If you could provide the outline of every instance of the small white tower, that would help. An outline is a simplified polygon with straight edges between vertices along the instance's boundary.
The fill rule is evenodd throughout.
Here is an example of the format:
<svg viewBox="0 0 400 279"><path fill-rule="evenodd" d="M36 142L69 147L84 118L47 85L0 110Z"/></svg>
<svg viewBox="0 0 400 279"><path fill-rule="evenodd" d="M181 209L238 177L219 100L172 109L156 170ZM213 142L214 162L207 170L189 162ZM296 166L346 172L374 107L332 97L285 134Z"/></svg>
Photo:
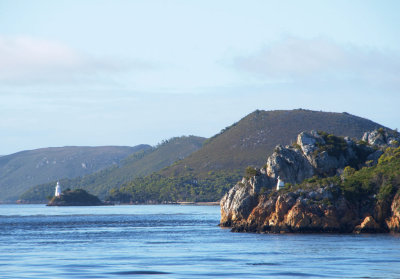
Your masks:
<svg viewBox="0 0 400 279"><path fill-rule="evenodd" d="M278 179L276 189L278 191L284 187L284 181L280 179L280 176L278 176Z"/></svg>
<svg viewBox="0 0 400 279"><path fill-rule="evenodd" d="M57 182L55 189L55 196L57 197L61 195L61 188L58 181Z"/></svg>

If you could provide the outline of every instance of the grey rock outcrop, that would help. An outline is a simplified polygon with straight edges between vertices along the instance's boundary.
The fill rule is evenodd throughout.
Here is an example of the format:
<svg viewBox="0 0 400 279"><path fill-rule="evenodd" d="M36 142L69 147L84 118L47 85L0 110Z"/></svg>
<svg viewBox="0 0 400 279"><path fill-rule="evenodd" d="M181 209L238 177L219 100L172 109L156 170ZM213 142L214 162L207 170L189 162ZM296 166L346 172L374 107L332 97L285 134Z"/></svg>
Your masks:
<svg viewBox="0 0 400 279"><path fill-rule="evenodd" d="M251 191L254 193L259 193L262 189L263 188L268 188L272 187L275 182L276 184L275 180L268 176L264 175L263 176L261 172L259 174L251 177L246 181L246 179L242 179L242 183L248 183L251 187Z"/></svg>
<svg viewBox="0 0 400 279"><path fill-rule="evenodd" d="M298 135L297 140L297 144L301 149L304 155L305 156L306 156L309 161L312 161L314 152L318 149L318 144L321 145L325 144L325 142L323 138L315 131L311 131L311 133L309 133L303 132Z"/></svg>
<svg viewBox="0 0 400 279"><path fill-rule="evenodd" d="M258 200L258 195L263 187L271 188L275 181L269 177L260 173L256 175L249 178L244 178L233 187L229 191L220 201L221 211L221 224L228 226L233 222L243 219L247 218L251 212L251 209L257 204Z"/></svg>
<svg viewBox="0 0 400 279"><path fill-rule="evenodd" d="M230 189L228 193L222 198L220 202L221 210L221 223L225 226L230 226L234 222L238 220L245 219L249 216L253 207L257 204L257 195L252 186L244 177L243 180Z"/></svg>
<svg viewBox="0 0 400 279"><path fill-rule="evenodd" d="M266 168L266 172L269 177L277 180L278 176L286 182L289 183L295 184L299 183L305 179L314 176L314 171L313 167L301 151L301 150L292 147L286 146L288 147L277 146L273 154L268 158Z"/></svg>
<svg viewBox="0 0 400 279"><path fill-rule="evenodd" d="M327 143L323 136L319 135L315 130L308 133L303 132L298 135L296 144L293 146L288 146L284 147L280 145L276 147L274 153L268 158L265 171L266 175L275 180L279 177L287 183L296 184L300 183L305 179L309 178L315 175L324 176L332 176L345 167L349 165L354 165L359 162L364 163L366 157L375 150L371 148L358 145L349 138L342 138L325 135L328 140L335 141L336 146ZM365 158L360 158L360 154L364 154Z"/></svg>
<svg viewBox="0 0 400 279"><path fill-rule="evenodd" d="M386 129L380 129L376 130L364 133L362 140L373 146L383 147L390 146L398 146L400 142L400 135L398 132L394 131L390 131Z"/></svg>
<svg viewBox="0 0 400 279"><path fill-rule="evenodd" d="M360 160L359 155L362 148L349 138L334 137L330 135L326 135L327 140L333 141L336 146L328 142L320 135L314 131L310 133L312 134L302 133L298 136L297 144L302 148L304 154L314 169L315 174L322 176L331 176L337 174L337 171ZM370 147L367 151L367 149L362 153L370 153L373 151ZM310 146L309 142L314 138L315 144Z"/></svg>

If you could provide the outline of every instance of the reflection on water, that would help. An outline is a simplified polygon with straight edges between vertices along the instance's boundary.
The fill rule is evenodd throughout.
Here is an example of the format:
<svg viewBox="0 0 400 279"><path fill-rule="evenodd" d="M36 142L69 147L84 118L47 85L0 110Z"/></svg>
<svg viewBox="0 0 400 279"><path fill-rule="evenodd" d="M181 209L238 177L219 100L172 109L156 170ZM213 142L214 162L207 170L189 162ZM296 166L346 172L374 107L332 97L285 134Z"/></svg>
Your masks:
<svg viewBox="0 0 400 279"><path fill-rule="evenodd" d="M129 278L133 277L158 278L264 278L268 277L295 278L350 278L399 278L400 270L400 238L396 235L336 235L304 234L266 235L233 233L217 226L219 219L219 206L142 205L99 207L46 207L42 205L0 205L0 278Z"/></svg>

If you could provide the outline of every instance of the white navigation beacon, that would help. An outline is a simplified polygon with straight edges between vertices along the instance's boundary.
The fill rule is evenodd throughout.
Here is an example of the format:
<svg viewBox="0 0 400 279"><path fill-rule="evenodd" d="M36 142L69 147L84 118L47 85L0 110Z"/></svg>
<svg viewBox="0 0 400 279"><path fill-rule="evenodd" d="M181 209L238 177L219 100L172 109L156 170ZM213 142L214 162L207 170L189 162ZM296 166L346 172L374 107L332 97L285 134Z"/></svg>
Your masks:
<svg viewBox="0 0 400 279"><path fill-rule="evenodd" d="M284 181L280 179L280 176L278 176L278 182L277 180L276 190L279 190L283 188L284 186Z"/></svg>
<svg viewBox="0 0 400 279"><path fill-rule="evenodd" d="M58 180L55 188L55 196L57 197L61 195L61 188L59 183Z"/></svg>

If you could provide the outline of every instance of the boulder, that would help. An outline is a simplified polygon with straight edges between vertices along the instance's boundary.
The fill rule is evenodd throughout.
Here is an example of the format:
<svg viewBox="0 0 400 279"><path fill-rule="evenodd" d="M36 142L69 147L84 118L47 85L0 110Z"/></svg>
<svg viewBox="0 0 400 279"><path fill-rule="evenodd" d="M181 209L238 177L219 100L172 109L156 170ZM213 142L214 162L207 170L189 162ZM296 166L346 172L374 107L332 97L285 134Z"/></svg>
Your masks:
<svg viewBox="0 0 400 279"><path fill-rule="evenodd" d="M400 139L400 135L398 132L385 129L382 128L380 129L364 133L362 140L373 146L383 147L388 146L396 147L399 145Z"/></svg>
<svg viewBox="0 0 400 279"><path fill-rule="evenodd" d="M312 177L314 174L314 170L310 163L300 150L290 147L277 146L273 154L268 158L266 168L266 172L268 176L274 179L278 179L278 175L285 183L289 183L296 184L302 182L304 179Z"/></svg>
<svg viewBox="0 0 400 279"><path fill-rule="evenodd" d="M379 225L374 219L372 216L367 216L361 223L361 224L355 227L354 231L358 233L372 233L379 232L381 231L381 227Z"/></svg>
<svg viewBox="0 0 400 279"><path fill-rule="evenodd" d="M297 145L300 146L301 150L306 157L307 157L309 161L311 161L314 153L318 148L317 144L325 144L323 138L314 130L309 133L303 132L298 135L297 140Z"/></svg>
<svg viewBox="0 0 400 279"><path fill-rule="evenodd" d="M322 151L322 152L317 154L312 160L311 162L316 171L317 174L324 176L330 176L335 174L337 169L344 167L346 164L346 160L345 162L343 155L339 160L337 157L329 155L330 154L326 151Z"/></svg>
<svg viewBox="0 0 400 279"><path fill-rule="evenodd" d="M250 186L252 190L253 193L260 193L261 189L264 188L271 189L275 187L276 183L276 181L275 180L260 172L260 173L261 174L250 177L246 182L246 180L242 180L242 183L246 184L246 183L250 184Z"/></svg>
<svg viewBox="0 0 400 279"><path fill-rule="evenodd" d="M230 226L234 222L240 220L245 220L256 205L257 203L257 196L252 186L243 178L242 182L237 183L228 193L224 195L220 202L221 210L221 219L220 226Z"/></svg>

